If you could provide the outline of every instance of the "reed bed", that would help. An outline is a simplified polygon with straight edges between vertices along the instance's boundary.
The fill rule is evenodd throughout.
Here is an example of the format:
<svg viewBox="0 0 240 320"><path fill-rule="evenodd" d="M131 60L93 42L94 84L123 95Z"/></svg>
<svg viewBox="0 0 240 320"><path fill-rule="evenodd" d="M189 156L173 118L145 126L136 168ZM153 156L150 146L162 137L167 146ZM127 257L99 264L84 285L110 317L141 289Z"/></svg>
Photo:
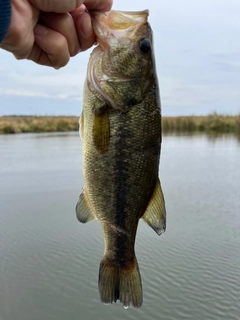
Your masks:
<svg viewBox="0 0 240 320"><path fill-rule="evenodd" d="M235 116L223 115L215 113L207 116L189 116L167 117L163 117L162 124L163 133L169 133L173 132L180 133L206 132L227 133L233 133L240 134L240 114ZM2 134L36 132L55 132L74 131L78 131L79 125L78 123L79 117L61 116L4 116L0 118L0 133Z"/></svg>
<svg viewBox="0 0 240 320"><path fill-rule="evenodd" d="M233 116L226 115L222 115L215 113L205 116L190 116L168 117L164 117L162 121L162 126L163 132L203 132L230 133L235 133L240 134L240 114Z"/></svg>
<svg viewBox="0 0 240 320"><path fill-rule="evenodd" d="M4 134L15 133L27 133L54 132L78 131L79 126L78 122L79 118L78 117L58 116L4 116L0 118L0 133Z"/></svg>

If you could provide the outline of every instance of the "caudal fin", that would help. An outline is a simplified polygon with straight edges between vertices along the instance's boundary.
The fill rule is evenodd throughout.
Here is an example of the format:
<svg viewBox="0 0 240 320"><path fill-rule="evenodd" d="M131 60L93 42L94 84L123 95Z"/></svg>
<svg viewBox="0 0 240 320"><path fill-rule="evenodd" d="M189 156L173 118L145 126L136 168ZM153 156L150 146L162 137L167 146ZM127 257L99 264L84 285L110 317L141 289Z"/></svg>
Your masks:
<svg viewBox="0 0 240 320"><path fill-rule="evenodd" d="M124 268L116 266L112 264L104 257L100 264L99 275L99 279L98 284L101 301L107 304L111 304L118 300L122 303L125 308L131 305L136 308L141 307L142 303L142 292L141 277L140 275L137 261L135 256L133 263L130 268Z"/></svg>

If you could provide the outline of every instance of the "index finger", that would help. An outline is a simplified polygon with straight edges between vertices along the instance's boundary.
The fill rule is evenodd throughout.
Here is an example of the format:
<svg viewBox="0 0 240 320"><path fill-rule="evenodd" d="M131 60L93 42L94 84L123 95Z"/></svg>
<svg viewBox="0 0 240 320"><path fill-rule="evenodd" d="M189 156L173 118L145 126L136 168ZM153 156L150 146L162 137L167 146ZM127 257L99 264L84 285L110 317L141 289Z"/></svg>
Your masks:
<svg viewBox="0 0 240 320"><path fill-rule="evenodd" d="M85 0L83 3L89 11L90 10L95 10L103 12L110 11L111 9L113 0Z"/></svg>

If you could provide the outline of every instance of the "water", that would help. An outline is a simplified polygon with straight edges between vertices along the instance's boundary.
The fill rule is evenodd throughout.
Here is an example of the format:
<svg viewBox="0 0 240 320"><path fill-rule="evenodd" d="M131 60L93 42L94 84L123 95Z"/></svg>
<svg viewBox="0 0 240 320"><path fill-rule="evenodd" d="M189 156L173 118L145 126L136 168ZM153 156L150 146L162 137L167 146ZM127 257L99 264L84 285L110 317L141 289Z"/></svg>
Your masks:
<svg viewBox="0 0 240 320"><path fill-rule="evenodd" d="M144 300L142 308L137 310L132 308L125 310L119 303L107 306L99 302L97 284L99 263L103 253L103 241L100 225L97 221L84 225L80 224L75 217L74 209L83 184L82 176L81 143L77 134L33 134L0 136L0 320L54 320L117 319L210 320L240 320L240 160L240 142L233 136L209 137L203 135L195 136L166 136L163 140L161 163L161 179L167 206L167 232L159 237L142 221L139 226L136 244L136 252L142 277Z"/></svg>

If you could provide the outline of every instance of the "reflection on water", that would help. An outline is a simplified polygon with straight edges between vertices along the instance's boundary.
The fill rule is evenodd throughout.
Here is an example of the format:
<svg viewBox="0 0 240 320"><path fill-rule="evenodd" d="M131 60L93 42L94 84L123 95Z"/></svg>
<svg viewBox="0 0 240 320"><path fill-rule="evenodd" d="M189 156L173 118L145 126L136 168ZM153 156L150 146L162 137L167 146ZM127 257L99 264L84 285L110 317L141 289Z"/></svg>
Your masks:
<svg viewBox="0 0 240 320"><path fill-rule="evenodd" d="M186 137L190 139L190 138L199 137L204 137L209 141L213 140L217 142L221 141L219 140L224 140L226 139L227 141L232 140L237 142L240 143L240 134L228 133L221 133L213 131L208 131L204 133L198 132L173 132L169 133L171 132L164 133L164 136L167 137L175 136L176 137Z"/></svg>
<svg viewBox="0 0 240 320"><path fill-rule="evenodd" d="M203 135L185 136L164 136L161 160L161 179L167 206L167 230L160 238L144 223L140 222L136 244L136 252L142 276L144 300L142 308L138 310L130 308L126 310L119 304L107 306L99 302L97 285L98 269L103 252L102 231L97 221L84 225L80 224L75 217L74 208L83 184L81 163L81 142L77 133L67 134L33 134L0 136L0 258L0 320L95 319L131 319L200 320L239 319L240 273L240 221L239 217L240 197L240 170L239 166L240 152L239 140L233 136L225 135L215 137Z"/></svg>

